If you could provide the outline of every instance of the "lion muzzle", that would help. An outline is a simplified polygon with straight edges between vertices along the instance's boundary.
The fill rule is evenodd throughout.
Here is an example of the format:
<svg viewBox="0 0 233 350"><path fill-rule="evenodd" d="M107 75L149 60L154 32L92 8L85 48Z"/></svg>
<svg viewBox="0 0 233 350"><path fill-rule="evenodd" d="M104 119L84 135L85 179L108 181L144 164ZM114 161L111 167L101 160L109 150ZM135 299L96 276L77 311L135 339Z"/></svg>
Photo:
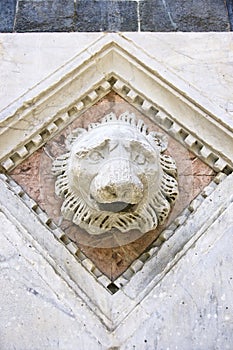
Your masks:
<svg viewBox="0 0 233 350"><path fill-rule="evenodd" d="M138 204L143 197L144 191L144 187L141 181L137 175L134 168L133 164L129 161L125 159L114 159L104 164L97 175L93 180L91 186L91 196L98 204L108 204L105 209L109 208L109 211L120 211L124 209L128 205L133 205ZM108 205L112 203L113 205ZM102 205L102 209L104 206Z"/></svg>

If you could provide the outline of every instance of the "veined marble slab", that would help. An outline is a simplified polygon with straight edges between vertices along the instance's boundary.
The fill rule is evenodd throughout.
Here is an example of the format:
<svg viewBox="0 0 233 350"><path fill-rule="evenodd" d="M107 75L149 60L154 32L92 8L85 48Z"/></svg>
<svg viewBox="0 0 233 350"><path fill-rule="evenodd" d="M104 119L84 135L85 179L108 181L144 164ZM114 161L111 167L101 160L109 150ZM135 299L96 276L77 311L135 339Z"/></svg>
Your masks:
<svg viewBox="0 0 233 350"><path fill-rule="evenodd" d="M142 33L138 34L134 33L125 33L124 36L131 40L141 48L150 54L152 58L156 59L166 65L169 69L173 70L176 74L194 86L206 97L213 103L219 106L229 113L233 114L233 100L232 96L233 86L233 33L157 33Z"/></svg>
<svg viewBox="0 0 233 350"><path fill-rule="evenodd" d="M88 46L104 35L101 33L90 33L86 35L75 33L32 33L26 33L22 34L0 34L0 111L7 106L56 70L62 66L76 55L84 50L88 50Z"/></svg>
<svg viewBox="0 0 233 350"><path fill-rule="evenodd" d="M26 33L22 34L0 34L0 111L68 61L83 50L88 50L88 46L103 36L123 36L137 45L140 49L150 54L152 60L159 61L166 65L168 69L172 70L180 77L195 87L206 97L229 113L233 114L233 101L232 97L233 85L233 33L132 33L114 34L92 33Z"/></svg>

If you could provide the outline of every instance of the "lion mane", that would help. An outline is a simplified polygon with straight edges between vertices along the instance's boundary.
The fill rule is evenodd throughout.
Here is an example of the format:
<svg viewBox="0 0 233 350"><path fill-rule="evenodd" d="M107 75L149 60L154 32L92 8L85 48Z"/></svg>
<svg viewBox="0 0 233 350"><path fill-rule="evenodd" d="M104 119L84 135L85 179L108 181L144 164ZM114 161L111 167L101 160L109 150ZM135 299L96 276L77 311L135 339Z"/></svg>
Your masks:
<svg viewBox="0 0 233 350"><path fill-rule="evenodd" d="M88 130L80 128L75 130L67 137L66 144L68 151L64 154L59 156L54 160L52 170L53 174L57 177L55 184L55 191L58 196L64 199L61 209L61 212L65 218L84 229L90 234L97 235L111 231L112 229L116 229L122 232L126 232L136 229L144 233L149 231L164 223L178 195L177 171L175 162L170 155L164 153L167 147L167 143L164 135L156 132L149 132L147 125L141 120L137 121L133 113L125 112L117 118L115 114L111 113L102 118L100 122L89 125ZM161 173L159 188L155 191L148 191L146 200L143 200L134 210L114 212L105 210L98 210L89 206L78 189L73 187L70 181L69 171L70 167L68 166L71 155L72 146L83 134L104 124L117 123L121 125L126 124L142 135L147 139L150 144L154 144L159 150L159 158Z"/></svg>

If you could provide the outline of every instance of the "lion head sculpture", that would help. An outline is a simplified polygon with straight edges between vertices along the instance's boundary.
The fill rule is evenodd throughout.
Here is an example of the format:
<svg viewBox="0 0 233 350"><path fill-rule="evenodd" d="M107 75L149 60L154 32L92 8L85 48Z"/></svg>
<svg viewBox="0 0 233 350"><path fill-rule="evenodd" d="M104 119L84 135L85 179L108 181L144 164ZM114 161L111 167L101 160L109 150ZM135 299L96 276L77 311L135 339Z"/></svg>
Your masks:
<svg viewBox="0 0 233 350"><path fill-rule="evenodd" d="M137 121L134 115L126 112L118 118L112 113L105 116L100 123L90 124L88 129L76 129L67 139L66 144L68 152L58 157L53 163L53 172L57 177L55 188L56 195L65 198L61 208L62 215L67 219L71 220L92 235L97 235L108 232L112 229L117 229L123 233L136 228L143 233L155 228L159 224L163 224L178 194L178 187L176 179L176 166L174 161L169 155L163 154L167 147L166 139L161 133L149 132L147 127L141 119Z"/></svg>

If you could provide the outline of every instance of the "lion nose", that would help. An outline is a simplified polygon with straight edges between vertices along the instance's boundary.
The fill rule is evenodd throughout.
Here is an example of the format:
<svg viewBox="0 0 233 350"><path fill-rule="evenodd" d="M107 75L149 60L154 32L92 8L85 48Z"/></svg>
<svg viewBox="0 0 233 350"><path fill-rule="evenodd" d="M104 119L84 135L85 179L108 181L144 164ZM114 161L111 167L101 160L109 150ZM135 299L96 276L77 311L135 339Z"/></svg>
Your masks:
<svg viewBox="0 0 233 350"><path fill-rule="evenodd" d="M137 183L136 181L129 183L126 181L124 182L120 182L107 184L107 185L100 188L99 193L98 200L100 203L103 202L107 203L116 202L123 202L127 203L134 204L138 203L142 197L142 193L143 191L142 187L139 182Z"/></svg>
<svg viewBox="0 0 233 350"><path fill-rule="evenodd" d="M91 193L97 202L102 203L107 203L122 202L132 204L136 204L142 199L143 195L143 185L141 181L135 173L130 162L129 161L120 159L121 160L115 160L105 164L93 181L91 188Z"/></svg>

